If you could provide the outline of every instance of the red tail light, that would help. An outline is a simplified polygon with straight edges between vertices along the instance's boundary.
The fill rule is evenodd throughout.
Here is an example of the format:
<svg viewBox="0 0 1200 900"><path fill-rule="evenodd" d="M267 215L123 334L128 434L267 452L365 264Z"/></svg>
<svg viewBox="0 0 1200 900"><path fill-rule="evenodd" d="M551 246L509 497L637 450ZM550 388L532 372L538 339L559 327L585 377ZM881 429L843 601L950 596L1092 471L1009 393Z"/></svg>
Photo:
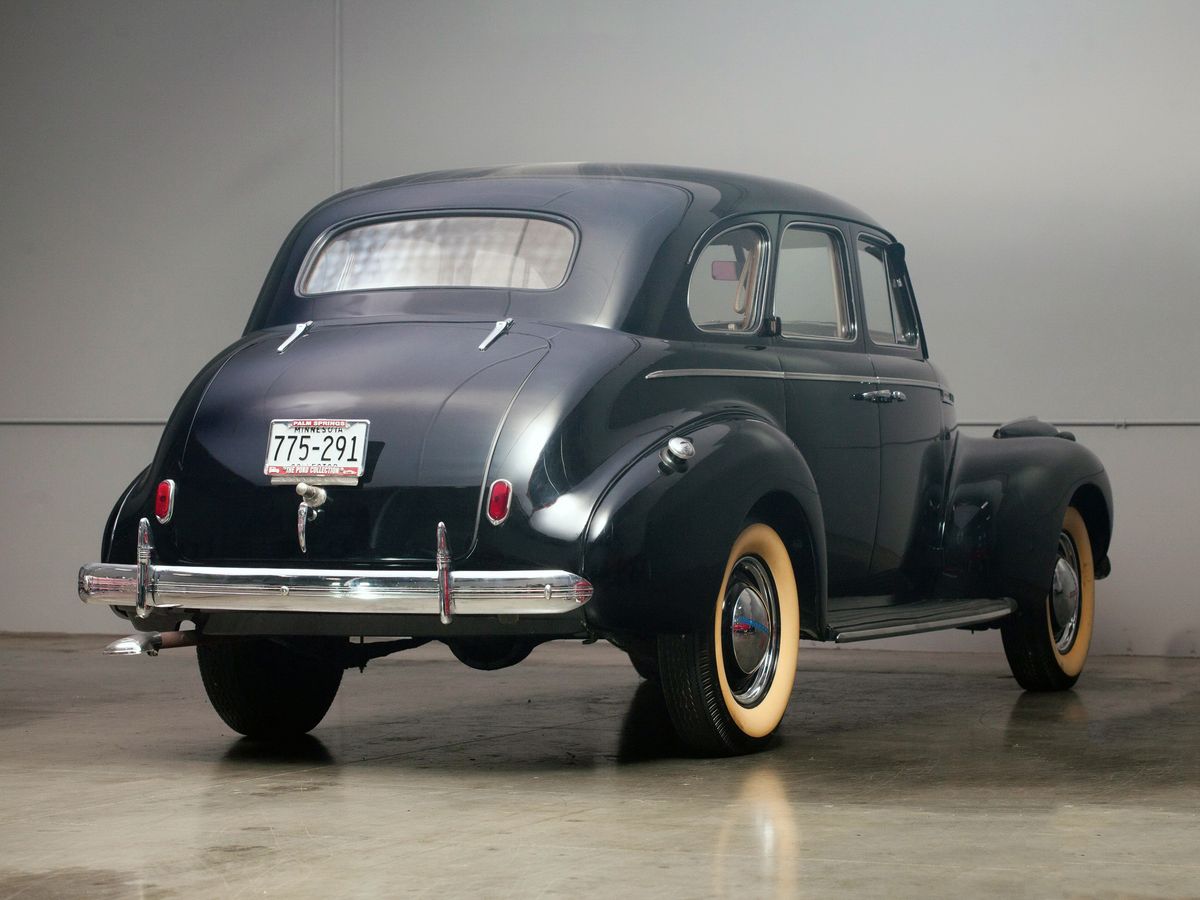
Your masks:
<svg viewBox="0 0 1200 900"><path fill-rule="evenodd" d="M510 511L512 496L512 486L510 482L502 478L493 482L490 489L487 507L487 515L490 522L494 525L498 525L505 521Z"/></svg>
<svg viewBox="0 0 1200 900"><path fill-rule="evenodd" d="M155 499L155 515L159 523L164 524L169 522L173 514L175 495L175 482L169 478L159 483L156 490Z"/></svg>

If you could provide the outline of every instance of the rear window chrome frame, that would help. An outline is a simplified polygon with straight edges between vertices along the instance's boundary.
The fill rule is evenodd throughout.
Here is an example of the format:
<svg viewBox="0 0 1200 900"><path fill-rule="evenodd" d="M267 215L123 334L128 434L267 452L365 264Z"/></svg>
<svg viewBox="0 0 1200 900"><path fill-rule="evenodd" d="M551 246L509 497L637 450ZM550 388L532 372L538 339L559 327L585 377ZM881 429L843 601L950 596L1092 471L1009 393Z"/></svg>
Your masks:
<svg viewBox="0 0 1200 900"><path fill-rule="evenodd" d="M525 293L548 293L559 289L569 280L579 253L582 237L581 230L576 222L562 215L519 209L476 209L472 208L410 210L370 215L344 220L326 228L312 241L299 266L293 285L293 293L297 298L314 299L352 294L426 290L456 290L517 291ZM410 285L364 289L360 288L312 293L304 291L301 286L329 242L347 231L364 226L415 219L458 218L507 218L534 219L553 223L569 228L573 238L573 246L561 280L552 287L542 288L454 285Z"/></svg>

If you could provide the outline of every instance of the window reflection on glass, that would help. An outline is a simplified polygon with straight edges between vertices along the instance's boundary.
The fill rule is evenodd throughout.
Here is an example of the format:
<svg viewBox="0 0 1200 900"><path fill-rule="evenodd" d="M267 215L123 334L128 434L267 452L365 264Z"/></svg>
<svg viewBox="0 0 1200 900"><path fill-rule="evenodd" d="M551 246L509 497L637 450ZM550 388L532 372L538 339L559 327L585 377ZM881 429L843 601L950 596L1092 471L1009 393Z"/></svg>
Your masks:
<svg viewBox="0 0 1200 900"><path fill-rule="evenodd" d="M329 239L311 263L301 281L301 292L307 294L426 287L471 287L549 290L559 286L565 278L574 248L575 234L566 226L549 220L508 216L445 216L405 219L351 227Z"/></svg>
<svg viewBox="0 0 1200 900"><path fill-rule="evenodd" d="M765 263L766 234L755 225L731 229L717 236L702 250L693 269L688 290L688 307L693 322L703 330L727 332L753 331L757 324L759 305L756 301Z"/></svg>
<svg viewBox="0 0 1200 900"><path fill-rule="evenodd" d="M774 313L781 321L783 335L839 339L849 339L852 335L847 309L841 266L834 236L826 231L790 226L784 233L780 244L774 292Z"/></svg>

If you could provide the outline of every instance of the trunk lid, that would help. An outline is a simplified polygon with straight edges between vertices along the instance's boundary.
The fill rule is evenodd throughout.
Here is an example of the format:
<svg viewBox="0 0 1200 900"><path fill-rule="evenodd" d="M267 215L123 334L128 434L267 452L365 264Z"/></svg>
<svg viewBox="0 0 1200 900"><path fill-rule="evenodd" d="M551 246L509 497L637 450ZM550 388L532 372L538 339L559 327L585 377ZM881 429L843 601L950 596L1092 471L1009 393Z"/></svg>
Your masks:
<svg viewBox="0 0 1200 900"><path fill-rule="evenodd" d="M446 522L454 557L461 558L473 549L484 481L494 441L517 392L549 348L543 338L510 330L482 352L477 348L495 325L491 322L360 321L317 324L280 354L277 349L288 333L272 332L236 352L213 378L200 401L181 456L174 533L180 560L211 563L265 562L334 565L433 560L437 521ZM327 486L329 498L307 530L308 554L301 553L296 531L299 499L292 485L272 485L264 470L270 420L305 418L368 419L370 423L365 475L357 486Z"/></svg>

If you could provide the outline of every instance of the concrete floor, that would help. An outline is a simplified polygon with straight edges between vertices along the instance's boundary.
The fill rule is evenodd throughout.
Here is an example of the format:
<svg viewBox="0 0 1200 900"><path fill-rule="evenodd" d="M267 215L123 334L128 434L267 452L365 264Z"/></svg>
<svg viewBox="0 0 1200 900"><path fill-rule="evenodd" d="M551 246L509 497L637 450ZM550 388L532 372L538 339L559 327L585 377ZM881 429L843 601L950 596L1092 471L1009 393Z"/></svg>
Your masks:
<svg viewBox="0 0 1200 900"><path fill-rule="evenodd" d="M0 636L0 898L337 897L760 897L824 896L1200 897L1200 661L1094 658L1077 691L1059 696L1022 695L1000 656L804 649L792 706L777 747L749 759L706 761L681 758L653 690L640 683L624 656L606 645L549 644L519 667L489 674L466 669L435 645L348 672L336 705L312 737L284 751L271 750L233 736L208 708L190 650L168 651L158 658L102 658L100 638Z"/></svg>

